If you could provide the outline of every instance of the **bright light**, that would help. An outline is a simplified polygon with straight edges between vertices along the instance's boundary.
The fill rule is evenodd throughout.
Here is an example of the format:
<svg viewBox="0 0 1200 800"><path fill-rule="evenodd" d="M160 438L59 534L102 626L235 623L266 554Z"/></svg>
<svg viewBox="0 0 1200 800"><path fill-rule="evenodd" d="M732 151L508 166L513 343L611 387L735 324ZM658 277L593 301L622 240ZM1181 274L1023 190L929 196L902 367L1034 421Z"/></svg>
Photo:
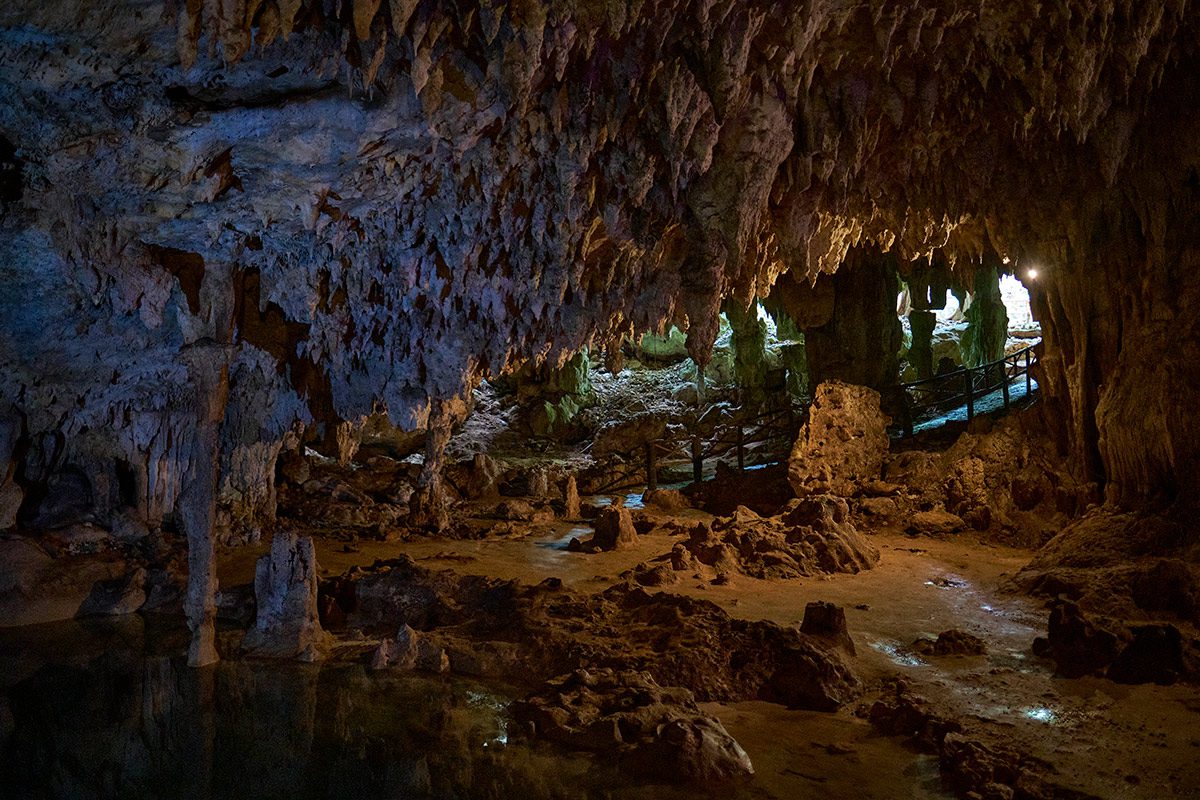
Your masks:
<svg viewBox="0 0 1200 800"><path fill-rule="evenodd" d="M1045 707L1031 707L1022 709L1024 715L1031 720L1048 724L1054 724L1057 720L1057 715L1052 709Z"/></svg>
<svg viewBox="0 0 1200 800"><path fill-rule="evenodd" d="M1038 276L1038 270L1035 268L1029 268L1026 273L1026 277L1030 280L1036 280Z"/></svg>

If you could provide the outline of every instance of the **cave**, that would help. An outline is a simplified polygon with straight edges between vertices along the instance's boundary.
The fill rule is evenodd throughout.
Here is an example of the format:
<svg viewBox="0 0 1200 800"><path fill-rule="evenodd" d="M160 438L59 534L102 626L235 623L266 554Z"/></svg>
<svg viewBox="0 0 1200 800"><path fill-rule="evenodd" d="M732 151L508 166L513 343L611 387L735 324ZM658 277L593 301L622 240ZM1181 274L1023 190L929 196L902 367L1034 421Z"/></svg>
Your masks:
<svg viewBox="0 0 1200 800"><path fill-rule="evenodd" d="M9 0L0 18L0 798L968 798L979 800L1200 798L1200 421L1200 7L1191 0L805 0L483 0Z"/></svg>

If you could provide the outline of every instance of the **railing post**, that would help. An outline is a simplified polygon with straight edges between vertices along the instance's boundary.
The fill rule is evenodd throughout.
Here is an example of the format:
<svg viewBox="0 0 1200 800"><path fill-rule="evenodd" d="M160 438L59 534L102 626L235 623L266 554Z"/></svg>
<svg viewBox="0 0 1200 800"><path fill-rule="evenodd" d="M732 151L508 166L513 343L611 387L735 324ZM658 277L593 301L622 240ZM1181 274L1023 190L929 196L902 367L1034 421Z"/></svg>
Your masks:
<svg viewBox="0 0 1200 800"><path fill-rule="evenodd" d="M702 482L703 474L703 457L702 444L699 435L693 435L692 442L692 455L693 477L694 483L698 484Z"/></svg>
<svg viewBox="0 0 1200 800"><path fill-rule="evenodd" d="M645 452L646 458L647 491L653 491L657 489L657 475L656 460L655 443L652 441L647 443Z"/></svg>
<svg viewBox="0 0 1200 800"><path fill-rule="evenodd" d="M965 392L966 400L968 421L972 420L974 415L973 378L973 370L968 368L964 371L964 375L966 386Z"/></svg>
<svg viewBox="0 0 1200 800"><path fill-rule="evenodd" d="M737 464L739 472L744 472L744 430L742 424L739 423L737 430Z"/></svg>
<svg viewBox="0 0 1200 800"><path fill-rule="evenodd" d="M1026 348L1025 353L1025 367L1026 389L1026 396L1028 397L1031 393L1030 353L1031 348Z"/></svg>
<svg viewBox="0 0 1200 800"><path fill-rule="evenodd" d="M1002 387L1003 405L1005 410L1009 410L1010 404L1009 379L1007 368L1007 358L1001 362L1001 375Z"/></svg>

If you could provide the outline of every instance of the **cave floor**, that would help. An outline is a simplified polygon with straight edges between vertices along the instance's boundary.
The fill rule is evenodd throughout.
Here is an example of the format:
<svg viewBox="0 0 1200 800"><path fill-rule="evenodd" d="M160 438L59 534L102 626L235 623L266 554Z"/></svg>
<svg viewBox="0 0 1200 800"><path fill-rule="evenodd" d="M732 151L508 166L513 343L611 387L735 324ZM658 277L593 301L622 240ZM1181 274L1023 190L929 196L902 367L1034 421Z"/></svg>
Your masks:
<svg viewBox="0 0 1200 800"><path fill-rule="evenodd" d="M757 771L753 794L765 797L945 797L934 758L876 731L859 716L890 679L900 678L939 715L958 721L971 736L998 747L1016 750L1049 764L1057 784L1100 797L1145 798L1200 797L1200 692L1193 687L1126 686L1099 679L1066 679L1053 676L1051 665L1030 653L1033 637L1045 634L1046 611L1040 603L1006 589L1006 580L1029 561L1030 551L995 546L967 535L945 540L909 537L895 530L877 530L872 535L883 556L876 568L859 574L784 581L761 580L740 576L727 586L685 579L666 590L712 601L736 617L799 625L808 602L819 600L843 605L857 652L854 666L869 688L863 702L833 714L792 711L767 703L706 704L750 754ZM398 543L361 541L348 552L344 541L315 536L322 574L337 575L354 566L406 554L424 566L533 583L555 576L576 590L601 591L616 582L623 571L668 552L680 536L652 531L630 549L590 555L565 550L571 537L590 535L591 526L583 522L542 525L526 536L477 540L421 540ZM921 656L907 648L914 640L953 628L975 634L987 643L985 656ZM257 549L236 550L219 565L225 586L251 580ZM688 510L673 516L705 518L704 512Z"/></svg>

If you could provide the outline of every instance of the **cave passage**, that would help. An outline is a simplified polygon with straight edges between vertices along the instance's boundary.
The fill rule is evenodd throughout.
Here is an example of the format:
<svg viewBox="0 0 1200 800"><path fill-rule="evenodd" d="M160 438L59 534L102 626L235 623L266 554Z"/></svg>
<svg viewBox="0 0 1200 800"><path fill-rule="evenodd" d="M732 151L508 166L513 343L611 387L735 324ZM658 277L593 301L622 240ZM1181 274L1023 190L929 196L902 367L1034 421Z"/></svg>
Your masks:
<svg viewBox="0 0 1200 800"><path fill-rule="evenodd" d="M0 7L0 798L781 798L1160 799L1200 797L1200 539L1196 534L1200 460L1200 0L1066 1L489 0L11 1Z"/></svg>

